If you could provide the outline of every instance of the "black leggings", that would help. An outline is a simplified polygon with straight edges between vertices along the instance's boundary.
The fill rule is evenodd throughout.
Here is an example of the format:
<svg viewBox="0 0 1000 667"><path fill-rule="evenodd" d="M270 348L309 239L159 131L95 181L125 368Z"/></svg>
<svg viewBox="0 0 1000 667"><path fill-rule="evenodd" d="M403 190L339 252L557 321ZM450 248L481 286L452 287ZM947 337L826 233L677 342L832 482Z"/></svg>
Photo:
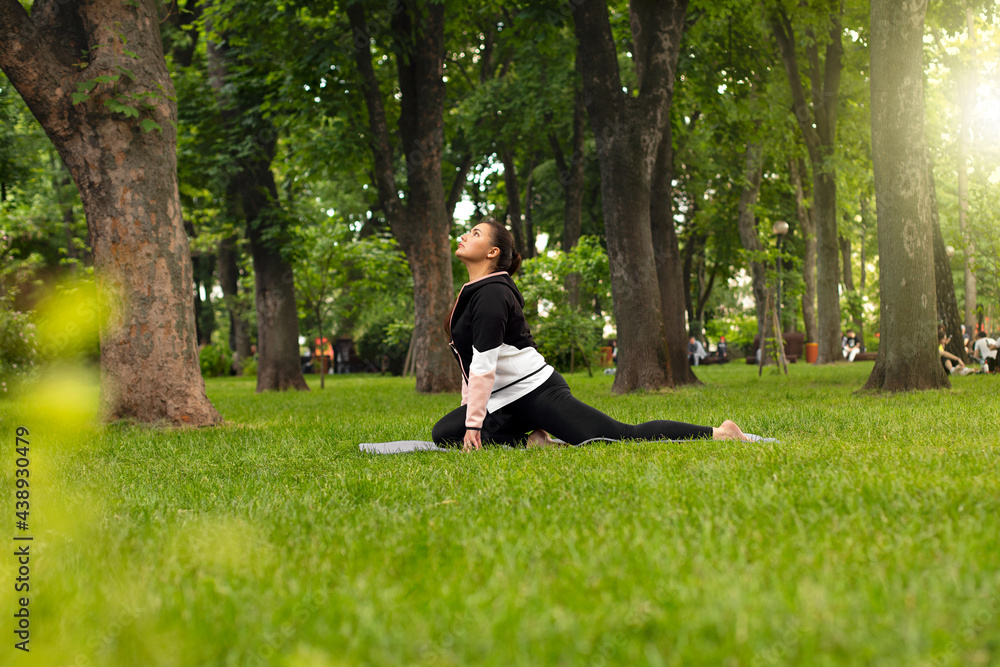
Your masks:
<svg viewBox="0 0 1000 667"><path fill-rule="evenodd" d="M483 424L481 435L483 442L511 445L522 443L530 432L536 429L543 429L553 436L574 445L593 439L654 441L712 437L713 428L672 421L658 420L635 425L624 424L573 397L565 380L558 372L553 372L548 380L530 393L495 412L488 413ZM462 444L465 433L466 406L463 405L444 416L433 428L432 437L436 444Z"/></svg>

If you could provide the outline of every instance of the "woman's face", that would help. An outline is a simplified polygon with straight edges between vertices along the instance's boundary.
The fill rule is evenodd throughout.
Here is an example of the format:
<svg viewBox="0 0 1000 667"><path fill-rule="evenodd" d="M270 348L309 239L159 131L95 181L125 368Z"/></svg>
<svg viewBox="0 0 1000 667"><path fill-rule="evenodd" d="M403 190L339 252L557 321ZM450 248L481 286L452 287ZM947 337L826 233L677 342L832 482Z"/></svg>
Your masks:
<svg viewBox="0 0 1000 667"><path fill-rule="evenodd" d="M495 259L500 250L492 244L489 225L485 223L480 223L469 232L460 236L456 256L461 259L474 262L478 261Z"/></svg>

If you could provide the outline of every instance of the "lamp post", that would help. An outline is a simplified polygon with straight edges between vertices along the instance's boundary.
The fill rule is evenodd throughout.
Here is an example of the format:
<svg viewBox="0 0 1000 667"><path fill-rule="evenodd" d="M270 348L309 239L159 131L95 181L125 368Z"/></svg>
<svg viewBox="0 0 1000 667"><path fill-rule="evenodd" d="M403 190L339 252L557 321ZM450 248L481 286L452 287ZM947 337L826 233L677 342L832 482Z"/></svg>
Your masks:
<svg viewBox="0 0 1000 667"><path fill-rule="evenodd" d="M789 226L787 222L780 220L772 224L772 232L776 235L778 252L777 261L777 311L779 328L783 328L782 317L782 300L781 291L782 273L781 256L783 239L789 230Z"/></svg>

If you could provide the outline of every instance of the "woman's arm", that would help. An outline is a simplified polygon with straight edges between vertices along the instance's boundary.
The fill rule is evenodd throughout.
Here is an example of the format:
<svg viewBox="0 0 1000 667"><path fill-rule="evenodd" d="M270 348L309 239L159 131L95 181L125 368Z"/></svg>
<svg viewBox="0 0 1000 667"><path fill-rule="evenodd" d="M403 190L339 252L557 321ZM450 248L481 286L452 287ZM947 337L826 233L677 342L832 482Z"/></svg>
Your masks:
<svg viewBox="0 0 1000 667"><path fill-rule="evenodd" d="M473 352L469 370L467 398L466 428L477 433L481 428L487 413L487 404L494 387L497 364L506 329L509 310L513 301L513 295L509 289L502 285L487 285L479 290L470 306L472 313L472 324ZM480 442L478 435L473 438L476 442Z"/></svg>

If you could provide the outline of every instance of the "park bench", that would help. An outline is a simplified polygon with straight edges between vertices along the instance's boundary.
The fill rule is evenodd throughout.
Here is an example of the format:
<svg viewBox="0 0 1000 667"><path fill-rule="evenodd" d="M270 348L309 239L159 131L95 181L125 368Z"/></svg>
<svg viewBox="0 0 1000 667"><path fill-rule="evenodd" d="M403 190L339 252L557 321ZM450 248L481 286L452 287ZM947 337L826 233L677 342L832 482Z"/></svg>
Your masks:
<svg viewBox="0 0 1000 667"><path fill-rule="evenodd" d="M783 332L785 355L788 363L796 363L803 355L805 339L805 334L801 332ZM760 345L759 336L755 336L750 354L746 358L746 363L750 365L757 364L757 360L756 353Z"/></svg>

